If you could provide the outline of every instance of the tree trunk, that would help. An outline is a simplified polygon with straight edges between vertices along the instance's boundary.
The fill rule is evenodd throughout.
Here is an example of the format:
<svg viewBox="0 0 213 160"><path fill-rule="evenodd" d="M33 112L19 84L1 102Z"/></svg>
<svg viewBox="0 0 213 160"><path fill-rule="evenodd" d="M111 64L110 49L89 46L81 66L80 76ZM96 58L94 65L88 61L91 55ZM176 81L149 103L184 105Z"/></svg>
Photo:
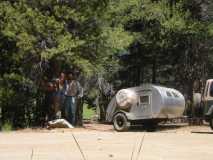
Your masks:
<svg viewBox="0 0 213 160"><path fill-rule="evenodd" d="M156 83L156 68L157 70L156 65L156 59L155 57L153 62L152 69L152 83L156 84L154 83Z"/></svg>
<svg viewBox="0 0 213 160"><path fill-rule="evenodd" d="M190 112L192 118L194 118L195 114L195 109L193 105L193 81L189 81L188 86L188 99L190 102L189 106L190 104L189 108L190 106L190 110L191 114Z"/></svg>
<svg viewBox="0 0 213 160"><path fill-rule="evenodd" d="M83 126L83 106L84 102L83 98L81 98L77 100L77 104L75 105L77 105L76 116L76 125L79 126Z"/></svg>
<svg viewBox="0 0 213 160"><path fill-rule="evenodd" d="M140 65L138 66L137 67L137 77L136 75L137 79L137 86L139 86L141 81L141 69Z"/></svg>
<svg viewBox="0 0 213 160"><path fill-rule="evenodd" d="M140 84L143 84L144 80L144 67L142 67L141 70L141 76L140 74L141 78Z"/></svg>
<svg viewBox="0 0 213 160"><path fill-rule="evenodd" d="M105 110L103 105L101 105L99 106L100 112L100 117L99 121L102 122L106 121L105 120L106 111Z"/></svg>
<svg viewBox="0 0 213 160"><path fill-rule="evenodd" d="M0 132L2 130L3 120L3 111L2 110L4 109L0 108L0 121L1 119L0 124Z"/></svg>

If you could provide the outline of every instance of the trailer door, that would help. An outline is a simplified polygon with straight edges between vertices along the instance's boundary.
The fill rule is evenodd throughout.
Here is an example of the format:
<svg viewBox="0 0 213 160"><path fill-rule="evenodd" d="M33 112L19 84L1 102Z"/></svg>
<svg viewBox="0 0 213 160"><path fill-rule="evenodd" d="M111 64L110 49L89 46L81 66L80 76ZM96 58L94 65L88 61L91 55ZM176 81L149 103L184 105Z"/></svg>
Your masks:
<svg viewBox="0 0 213 160"><path fill-rule="evenodd" d="M136 110L135 114L142 119L147 119L152 117L152 96L151 92L143 92L139 94L139 103Z"/></svg>

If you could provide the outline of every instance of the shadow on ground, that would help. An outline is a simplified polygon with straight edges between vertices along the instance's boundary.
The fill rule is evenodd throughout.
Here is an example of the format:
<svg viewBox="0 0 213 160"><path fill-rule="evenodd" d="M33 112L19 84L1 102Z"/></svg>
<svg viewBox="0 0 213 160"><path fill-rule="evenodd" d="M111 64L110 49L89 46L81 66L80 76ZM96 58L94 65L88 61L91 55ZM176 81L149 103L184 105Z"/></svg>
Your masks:
<svg viewBox="0 0 213 160"><path fill-rule="evenodd" d="M179 129L183 128L187 126L187 124L182 125L184 124L159 124L161 125L153 126L147 126L139 125L131 126L130 130L128 131L133 132L152 132L167 131L177 131Z"/></svg>
<svg viewBox="0 0 213 160"><path fill-rule="evenodd" d="M213 134L213 132L203 132L191 131L191 133L200 134Z"/></svg>

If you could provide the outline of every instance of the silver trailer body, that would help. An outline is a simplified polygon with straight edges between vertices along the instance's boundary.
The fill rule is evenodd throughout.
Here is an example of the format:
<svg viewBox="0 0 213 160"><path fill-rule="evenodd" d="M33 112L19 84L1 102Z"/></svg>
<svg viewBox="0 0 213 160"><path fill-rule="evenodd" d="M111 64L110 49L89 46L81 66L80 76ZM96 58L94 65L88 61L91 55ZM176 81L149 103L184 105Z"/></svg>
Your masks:
<svg viewBox="0 0 213 160"><path fill-rule="evenodd" d="M108 122L112 122L114 117L117 113L124 113L127 118L128 121L146 120L157 119L165 119L181 117L183 114L185 107L185 100L183 95L178 91L174 89L148 84L132 88L124 89L120 90L111 101L108 106L107 110L106 119Z"/></svg>

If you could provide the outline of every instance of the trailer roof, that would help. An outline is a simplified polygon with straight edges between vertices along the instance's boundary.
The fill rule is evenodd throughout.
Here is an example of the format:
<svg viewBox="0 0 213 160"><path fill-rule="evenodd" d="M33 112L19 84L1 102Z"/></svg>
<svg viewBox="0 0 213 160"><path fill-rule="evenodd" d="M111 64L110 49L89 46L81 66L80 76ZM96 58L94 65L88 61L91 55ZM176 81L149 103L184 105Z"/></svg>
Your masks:
<svg viewBox="0 0 213 160"><path fill-rule="evenodd" d="M128 89L133 90L137 92L140 92L156 90L162 95L160 96L166 97L164 96L169 97L173 97L177 98L181 96L181 93L175 89L171 88L169 88L161 86L150 84L144 84L142 85L137 87L127 88Z"/></svg>

